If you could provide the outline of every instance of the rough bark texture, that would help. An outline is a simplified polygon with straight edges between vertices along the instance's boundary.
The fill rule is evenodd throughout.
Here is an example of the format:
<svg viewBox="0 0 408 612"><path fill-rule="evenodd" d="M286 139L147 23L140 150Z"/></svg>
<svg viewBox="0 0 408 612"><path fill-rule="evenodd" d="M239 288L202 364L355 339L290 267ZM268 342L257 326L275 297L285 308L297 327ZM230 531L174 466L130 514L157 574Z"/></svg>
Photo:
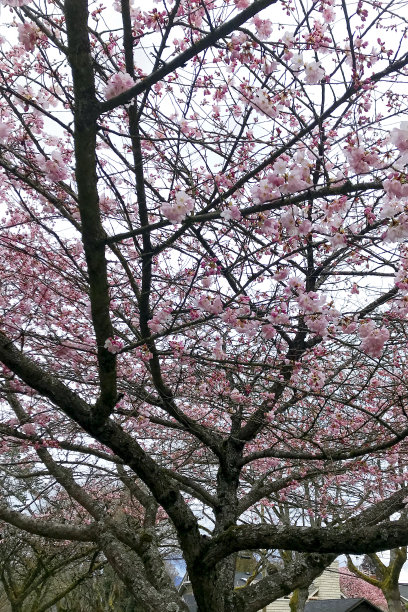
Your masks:
<svg viewBox="0 0 408 612"><path fill-rule="evenodd" d="M290 599L289 603L290 611L293 612L304 612L305 606L309 595L309 591L307 587L297 588L293 593Z"/></svg>

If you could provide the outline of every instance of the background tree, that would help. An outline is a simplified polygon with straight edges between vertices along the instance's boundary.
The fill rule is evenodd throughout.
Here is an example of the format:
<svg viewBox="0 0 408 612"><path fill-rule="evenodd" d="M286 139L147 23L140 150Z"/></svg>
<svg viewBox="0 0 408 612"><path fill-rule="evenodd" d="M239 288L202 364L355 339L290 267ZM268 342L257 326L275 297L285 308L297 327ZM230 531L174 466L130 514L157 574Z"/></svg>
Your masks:
<svg viewBox="0 0 408 612"><path fill-rule="evenodd" d="M387 566L377 554L372 553L366 556L371 560L375 572L368 572L365 568L357 567L350 557L347 558L347 566L350 571L363 580L381 590L387 603L387 608L389 612L403 612L404 607L401 601L401 596L399 588L399 579L402 568L407 559L407 546L393 549L390 552L389 562Z"/></svg>
<svg viewBox="0 0 408 612"><path fill-rule="evenodd" d="M84 0L46 1L4 0L7 25L0 58L1 123L0 340L3 460L1 519L34 535L96 545L143 610L186 610L167 572L164 560L178 538L200 612L257 611L271 601L309 583L339 553L363 554L408 544L405 480L407 421L406 359L408 194L406 168L408 145L406 81L408 62L404 0L383 5L364 2L250 0L175 0L140 9L123 0L108 8ZM300 553L283 567L240 590L233 589L235 554L243 550L288 550ZM319 525L290 516L290 523L250 521L252 507L276 497L304 510L301 493L319 477L323 484L310 512L323 518ZM39 483L38 495L12 489L25 464ZM10 448L18 460L10 465Z"/></svg>
<svg viewBox="0 0 408 612"><path fill-rule="evenodd" d="M380 588L372 583L366 581L360 577L358 577L349 569L345 567L340 568L340 585L342 593L349 598L359 598L361 597L366 599L381 609L386 611L388 609L386 600Z"/></svg>
<svg viewBox="0 0 408 612"><path fill-rule="evenodd" d="M52 543L30 536L25 536L8 526L3 529L3 536L0 548L0 580L5 594L10 604L12 612L44 612L51 609L72 591L89 578L104 565L104 561L98 557L98 552L88 546L58 544Z"/></svg>
<svg viewBox="0 0 408 612"><path fill-rule="evenodd" d="M107 610L111 610L115 612L138 612L136 602L123 583L113 571L111 567L108 565L104 567L103 571L93 576L92 579L80 584L68 594L63 599L58 605L58 612L69 612L73 610L80 612L85 612L90 609L96 612L104 612Z"/></svg>

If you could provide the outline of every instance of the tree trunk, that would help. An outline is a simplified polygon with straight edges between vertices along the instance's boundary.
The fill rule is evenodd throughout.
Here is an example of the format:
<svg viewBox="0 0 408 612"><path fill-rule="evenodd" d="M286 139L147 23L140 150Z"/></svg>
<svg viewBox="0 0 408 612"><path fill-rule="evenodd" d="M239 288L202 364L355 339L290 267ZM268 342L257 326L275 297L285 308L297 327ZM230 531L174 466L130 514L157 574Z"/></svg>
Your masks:
<svg viewBox="0 0 408 612"><path fill-rule="evenodd" d="M199 566L189 571L189 577L192 584L197 605L197 612L244 612L244 608L240 606L239 598L234 597L234 587L233 589L235 570L235 554L231 558L225 559L214 568L205 572L201 571ZM235 593L239 593L239 588Z"/></svg>
<svg viewBox="0 0 408 612"><path fill-rule="evenodd" d="M291 612L304 612L305 606L308 598L309 592L308 587L303 587L295 589L290 599L289 606Z"/></svg>
<svg viewBox="0 0 408 612"><path fill-rule="evenodd" d="M399 590L398 589L384 593L387 602L388 608L388 612L404 612L404 608L401 602Z"/></svg>

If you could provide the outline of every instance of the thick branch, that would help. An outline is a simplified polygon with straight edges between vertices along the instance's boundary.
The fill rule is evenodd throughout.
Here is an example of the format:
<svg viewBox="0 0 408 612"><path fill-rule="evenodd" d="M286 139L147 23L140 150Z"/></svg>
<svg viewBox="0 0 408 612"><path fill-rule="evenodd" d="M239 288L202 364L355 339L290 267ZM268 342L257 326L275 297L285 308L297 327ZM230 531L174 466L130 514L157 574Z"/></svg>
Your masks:
<svg viewBox="0 0 408 612"><path fill-rule="evenodd" d="M328 554L361 554L394 548L398 546L408 544L408 520L404 518L397 521L386 520L391 515L404 508L408 489L404 488L387 499L364 511L348 521L347 525L335 527L308 527L281 525L245 525L231 527L207 544L208 549L201 561L204 566L211 567L228 555L241 550L272 549L286 549L302 552Z"/></svg>
<svg viewBox="0 0 408 612"><path fill-rule="evenodd" d="M19 512L14 511L4 505L0 505L0 519L18 528L33 534L51 539L62 540L70 540L82 542L92 542L96 540L98 530L96 524L78 526L52 522L48 519L35 519Z"/></svg>
<svg viewBox="0 0 408 612"><path fill-rule="evenodd" d="M116 356L105 348L105 341L113 335L113 331L109 311L110 301L104 243L105 233L101 222L97 184L96 134L97 130L95 115L96 101L92 59L87 27L88 13L86 0L66 0L65 11L69 49L68 56L72 71L75 102L74 118L75 130L75 156L76 166L75 170L82 227L82 237L89 276L92 319L97 343L98 365L101 394L96 406L95 415L101 422L110 414L115 404L117 395L116 382Z"/></svg>

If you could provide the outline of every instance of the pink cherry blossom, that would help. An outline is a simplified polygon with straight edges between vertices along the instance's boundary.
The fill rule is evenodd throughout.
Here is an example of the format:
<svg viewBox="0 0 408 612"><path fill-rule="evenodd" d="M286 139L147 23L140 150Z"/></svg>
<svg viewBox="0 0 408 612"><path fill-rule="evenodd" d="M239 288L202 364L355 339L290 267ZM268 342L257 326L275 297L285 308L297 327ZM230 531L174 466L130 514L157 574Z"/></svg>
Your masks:
<svg viewBox="0 0 408 612"><path fill-rule="evenodd" d="M335 19L336 15L334 9L330 6L323 9L322 13L325 23L332 23Z"/></svg>
<svg viewBox="0 0 408 612"><path fill-rule="evenodd" d="M383 181L383 187L386 193L390 196L394 196L398 198L408 198L408 183L402 182L395 177L391 178L391 179L387 178L387 179Z"/></svg>
<svg viewBox="0 0 408 612"><path fill-rule="evenodd" d="M33 24L28 22L24 22L26 23L18 24L18 35L19 41L24 47L28 51L33 51L39 36L40 32L39 28Z"/></svg>
<svg viewBox="0 0 408 612"><path fill-rule="evenodd" d="M310 374L309 382L310 386L313 391L318 391L324 386L325 382L325 377L323 373L317 370L316 370Z"/></svg>
<svg viewBox="0 0 408 612"><path fill-rule="evenodd" d="M35 436L37 432L35 427L34 424L30 423L25 423L21 428L23 432L29 436Z"/></svg>
<svg viewBox="0 0 408 612"><path fill-rule="evenodd" d="M1 4L12 7L20 7L25 6L29 4L31 0L1 0Z"/></svg>
<svg viewBox="0 0 408 612"><path fill-rule="evenodd" d="M221 212L220 216L225 219L228 220L237 220L237 221L241 219L241 215L240 211L236 205L231 205L226 208Z"/></svg>
<svg viewBox="0 0 408 612"><path fill-rule="evenodd" d="M168 306L155 313L152 319L148 323L150 329L152 333L158 333L162 332L166 325L170 323L172 319L171 312L171 306Z"/></svg>
<svg viewBox="0 0 408 612"><path fill-rule="evenodd" d="M111 337L113 338L109 338L105 341L104 346L109 352L115 354L119 352L123 347L123 342L119 339L116 337Z"/></svg>
<svg viewBox="0 0 408 612"><path fill-rule="evenodd" d="M391 335L386 327L379 328L375 327L374 321L369 321L363 324L362 324L359 330L359 334L362 339L361 348L362 350L372 357L377 358L381 357L384 345Z"/></svg>
<svg viewBox="0 0 408 612"><path fill-rule="evenodd" d="M269 578L235 591L230 556L244 550L256 524L258 550L273 544L275 552L293 546L280 538L297 531L297 548L304 548L310 523L329 544L341 530L345 546L362 546L360 517L378 515L378 508L399 508L405 487L408 357L405 329L408 318L408 121L403 80L408 75L405 14L362 1L349 8L338 0L262 2L246 0L155 0L141 9L131 2L94 3L86 20L79 19L72 2L37 1L34 9L17 7L26 0L0 0L8 5L1 59L0 136L0 347L3 473L2 505L6 505L18 479L19 493L9 509L21 511L18 520L41 533L41 548L48 547L46 535L79 536L78 550L107 548L103 560L119 569L141 609L183 608L176 591L159 584L165 572L162 535L169 533L182 549L199 610L268 606L279 592L281 566L273 585ZM136 555L140 566L137 581L125 550L130 527L137 538L147 525L152 534L144 554ZM388 528L404 542L406 529L385 519L370 525L371 551ZM320 557L305 566L305 581L322 570ZM141 91L135 103L117 103L133 90ZM201 579L202 561L215 581ZM32 493L39 478L44 497ZM202 517L210 529L200 534ZM103 577L94 571L95 587Z"/></svg>
<svg viewBox="0 0 408 612"><path fill-rule="evenodd" d="M403 121L400 126L400 128L395 128L391 130L390 135L390 140L399 150L402 153L408 152L408 121Z"/></svg>
<svg viewBox="0 0 408 612"><path fill-rule="evenodd" d="M315 61L313 62L305 64L305 82L308 84L317 84L321 82L325 75L325 72L319 61Z"/></svg>
<svg viewBox="0 0 408 612"><path fill-rule="evenodd" d="M202 295L197 303L200 308L205 311L212 314L219 314L222 312L223 308L222 302L219 296L214 297Z"/></svg>
<svg viewBox="0 0 408 612"><path fill-rule="evenodd" d="M9 136L12 130L11 126L8 123L4 122L0 122L0 142L5 142Z"/></svg>
<svg viewBox="0 0 408 612"><path fill-rule="evenodd" d="M256 30L258 37L262 40L266 40L271 37L272 31L272 22L268 19L261 19L257 14L253 20Z"/></svg>
<svg viewBox="0 0 408 612"><path fill-rule="evenodd" d="M266 324L262 326L262 334L267 340L271 339L275 337L277 333L275 327L270 324Z"/></svg>
<svg viewBox="0 0 408 612"><path fill-rule="evenodd" d="M132 77L127 73L117 73L110 77L107 83L105 90L105 95L106 99L110 99L117 96L127 90L131 88L135 83Z"/></svg>
<svg viewBox="0 0 408 612"><path fill-rule="evenodd" d="M44 157L42 154L37 155L37 161L38 165L47 177L52 181L61 181L65 180L68 176L68 169L59 150L55 149L48 158Z"/></svg>
<svg viewBox="0 0 408 612"><path fill-rule="evenodd" d="M162 204L161 209L162 214L175 224L180 223L184 220L187 215L193 211L194 207L194 199L185 192L185 191L181 190L177 191L173 202L167 203Z"/></svg>
<svg viewBox="0 0 408 612"><path fill-rule="evenodd" d="M370 153L366 151L360 147L356 147L347 150L346 154L351 170L357 174L361 174L366 173L370 171L370 167L376 167L380 162L378 155L374 153Z"/></svg>

